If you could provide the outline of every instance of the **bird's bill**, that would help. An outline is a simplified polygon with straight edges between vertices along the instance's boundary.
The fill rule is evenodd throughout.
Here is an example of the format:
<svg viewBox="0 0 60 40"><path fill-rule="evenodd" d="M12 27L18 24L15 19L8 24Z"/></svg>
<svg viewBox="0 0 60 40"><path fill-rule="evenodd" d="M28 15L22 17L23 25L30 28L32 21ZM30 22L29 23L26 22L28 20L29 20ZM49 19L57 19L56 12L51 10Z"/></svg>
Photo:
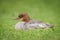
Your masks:
<svg viewBox="0 0 60 40"><path fill-rule="evenodd" d="M16 18L15 20L20 20L20 18Z"/></svg>
<svg viewBox="0 0 60 40"><path fill-rule="evenodd" d="M17 18L14 20L23 20L23 18Z"/></svg>

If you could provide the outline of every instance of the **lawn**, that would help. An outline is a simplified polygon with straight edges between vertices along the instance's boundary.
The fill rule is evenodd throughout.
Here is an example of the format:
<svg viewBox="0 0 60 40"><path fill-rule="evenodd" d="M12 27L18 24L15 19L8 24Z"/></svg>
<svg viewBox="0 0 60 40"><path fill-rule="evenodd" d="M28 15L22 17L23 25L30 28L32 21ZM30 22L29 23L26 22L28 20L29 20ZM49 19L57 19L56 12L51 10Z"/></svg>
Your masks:
<svg viewBox="0 0 60 40"><path fill-rule="evenodd" d="M60 40L60 0L0 0L0 40ZM41 20L45 22L48 22L54 25L54 28L51 28L46 30L42 29L30 30L22 30L16 31L14 28L15 24L19 21L18 20L14 20L16 17L17 19L18 14L19 14L23 12L27 12L31 18L37 20Z"/></svg>

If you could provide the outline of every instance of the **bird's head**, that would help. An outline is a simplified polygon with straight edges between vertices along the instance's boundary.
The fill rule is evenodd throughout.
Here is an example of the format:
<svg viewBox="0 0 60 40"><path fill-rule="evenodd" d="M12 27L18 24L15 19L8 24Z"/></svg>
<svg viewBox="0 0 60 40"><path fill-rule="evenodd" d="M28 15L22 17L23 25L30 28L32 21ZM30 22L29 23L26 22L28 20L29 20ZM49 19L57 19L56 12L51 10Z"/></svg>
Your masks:
<svg viewBox="0 0 60 40"><path fill-rule="evenodd" d="M22 21L27 22L31 19L30 18L27 13L21 13L23 14L19 14L18 17L18 18L15 19L17 20L21 20Z"/></svg>

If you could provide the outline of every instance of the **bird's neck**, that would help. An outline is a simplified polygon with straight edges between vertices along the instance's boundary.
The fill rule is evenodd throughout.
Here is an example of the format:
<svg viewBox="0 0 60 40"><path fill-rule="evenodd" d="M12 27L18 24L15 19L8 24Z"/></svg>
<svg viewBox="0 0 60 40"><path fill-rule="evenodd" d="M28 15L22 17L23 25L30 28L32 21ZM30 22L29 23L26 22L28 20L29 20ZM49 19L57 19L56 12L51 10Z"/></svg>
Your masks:
<svg viewBox="0 0 60 40"><path fill-rule="evenodd" d="M32 19L29 17L25 17L27 18L23 19L24 22L28 22Z"/></svg>

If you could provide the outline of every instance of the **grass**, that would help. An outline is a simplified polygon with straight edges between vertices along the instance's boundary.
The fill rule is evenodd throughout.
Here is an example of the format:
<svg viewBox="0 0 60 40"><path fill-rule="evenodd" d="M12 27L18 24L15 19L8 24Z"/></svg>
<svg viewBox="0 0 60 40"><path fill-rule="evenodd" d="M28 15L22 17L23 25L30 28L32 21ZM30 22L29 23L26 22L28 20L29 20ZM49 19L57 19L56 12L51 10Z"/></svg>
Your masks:
<svg viewBox="0 0 60 40"><path fill-rule="evenodd" d="M60 40L60 0L0 0L0 40ZM54 28L46 30L42 29L32 30L24 30L16 31L14 28L15 24L19 21L15 20L14 20L18 15L19 14L23 12L27 12L30 16L32 19L41 20L45 22L50 22L48 23L54 24Z"/></svg>

